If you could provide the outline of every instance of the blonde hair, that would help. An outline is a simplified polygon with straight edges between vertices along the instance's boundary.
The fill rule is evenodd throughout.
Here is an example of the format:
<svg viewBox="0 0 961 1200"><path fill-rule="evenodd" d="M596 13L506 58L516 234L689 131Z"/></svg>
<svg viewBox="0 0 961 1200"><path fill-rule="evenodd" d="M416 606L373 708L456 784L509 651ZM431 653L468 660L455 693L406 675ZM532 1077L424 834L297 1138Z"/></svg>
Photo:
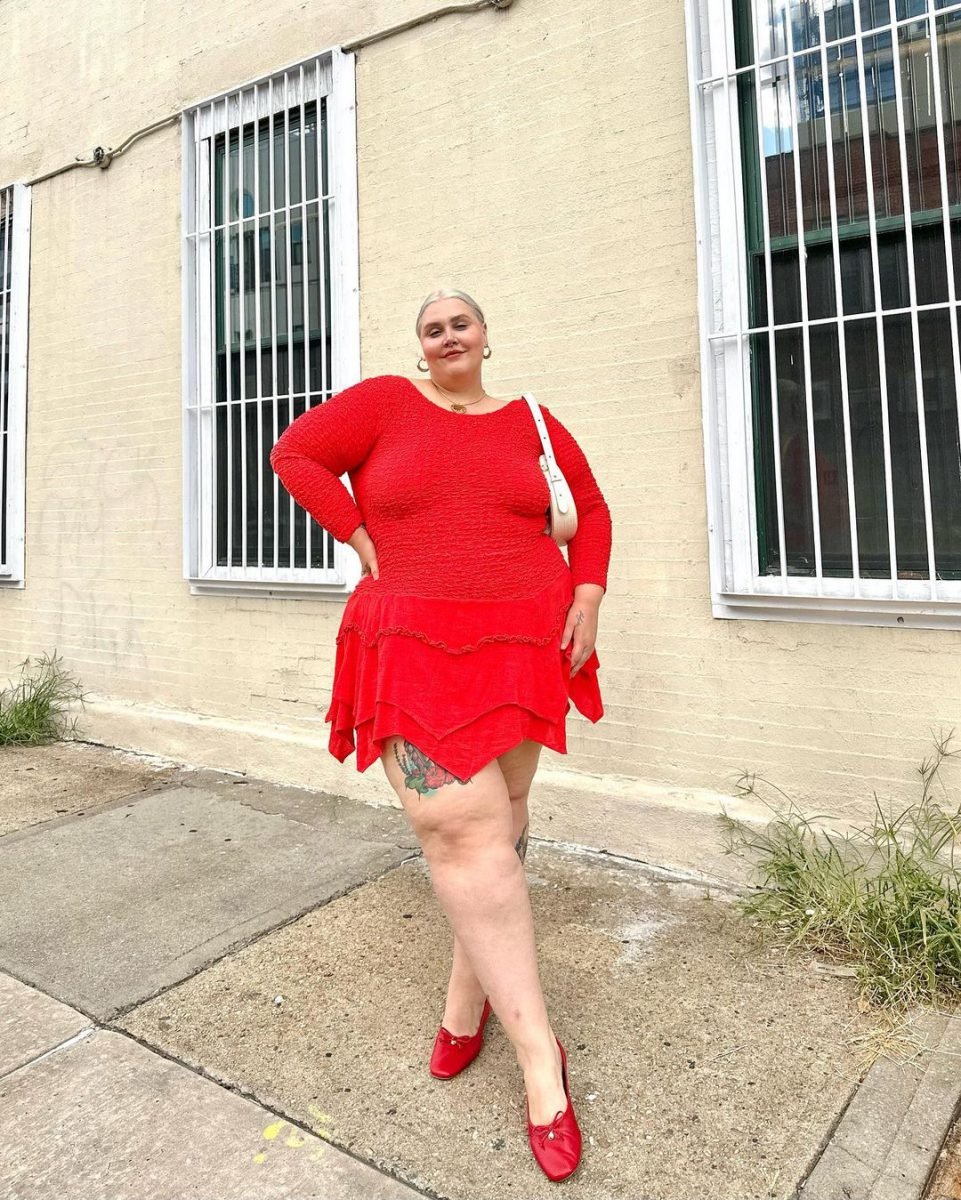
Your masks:
<svg viewBox="0 0 961 1200"><path fill-rule="evenodd" d="M485 324L485 317L479 305L472 297L462 290L450 288L441 288L430 293L421 304L415 323L415 330L418 337L420 337L421 326L424 312L429 305L439 300L446 299L460 299L471 308L481 323Z"/></svg>

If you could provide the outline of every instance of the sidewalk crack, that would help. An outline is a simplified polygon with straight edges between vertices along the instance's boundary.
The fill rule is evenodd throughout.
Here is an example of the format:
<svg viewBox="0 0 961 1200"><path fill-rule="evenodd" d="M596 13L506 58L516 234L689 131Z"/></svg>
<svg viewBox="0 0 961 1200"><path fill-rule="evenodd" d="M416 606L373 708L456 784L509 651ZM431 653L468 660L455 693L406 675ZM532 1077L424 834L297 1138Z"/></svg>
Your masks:
<svg viewBox="0 0 961 1200"><path fill-rule="evenodd" d="M30 1068L50 1057L61 1052L86 1039L98 1030L98 1025L88 1025L70 1037L26 1061L7 1071L0 1071L0 1080L6 1080L20 1072Z"/></svg>

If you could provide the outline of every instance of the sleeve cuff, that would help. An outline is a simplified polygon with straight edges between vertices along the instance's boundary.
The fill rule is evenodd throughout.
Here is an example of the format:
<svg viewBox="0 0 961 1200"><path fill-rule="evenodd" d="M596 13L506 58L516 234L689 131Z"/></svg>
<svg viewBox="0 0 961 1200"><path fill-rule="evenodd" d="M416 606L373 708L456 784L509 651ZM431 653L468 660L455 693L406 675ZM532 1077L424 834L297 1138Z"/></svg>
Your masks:
<svg viewBox="0 0 961 1200"><path fill-rule="evenodd" d="M350 520L346 521L344 525L338 530L331 529L330 531L337 540L345 544L359 527L364 524L364 520L358 509Z"/></svg>
<svg viewBox="0 0 961 1200"><path fill-rule="evenodd" d="M574 588L582 584L593 584L601 587L606 593L607 587L607 576L599 577L592 575L582 576L572 577L572 583Z"/></svg>

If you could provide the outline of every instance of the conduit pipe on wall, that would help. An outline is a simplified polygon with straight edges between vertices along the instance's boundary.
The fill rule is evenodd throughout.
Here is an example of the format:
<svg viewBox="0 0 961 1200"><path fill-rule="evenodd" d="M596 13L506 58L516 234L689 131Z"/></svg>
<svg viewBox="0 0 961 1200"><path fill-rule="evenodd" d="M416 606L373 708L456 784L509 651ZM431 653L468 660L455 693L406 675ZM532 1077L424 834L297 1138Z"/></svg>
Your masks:
<svg viewBox="0 0 961 1200"><path fill-rule="evenodd" d="M341 49L345 52L350 52L409 30L427 22L448 15L476 11L489 6L499 10L505 10L512 5L513 0L474 0L474 2L450 5L427 14L422 15L374 34L368 35L342 45Z"/></svg>
<svg viewBox="0 0 961 1200"><path fill-rule="evenodd" d="M180 113L170 116L141 129L132 134L116 149L105 149L99 146L94 149L92 158L88 160L77 159L73 162L27 181L28 187L78 167L89 167L96 166L106 170L113 158L121 154L131 145L142 137L153 131L180 120Z"/></svg>
<svg viewBox="0 0 961 1200"><path fill-rule="evenodd" d="M507 10L515 0L473 0L468 3L448 5L413 18L405 22L342 44L340 48L345 52L351 52L448 15L473 12L488 8ZM181 116L179 112L151 124L131 134L120 146L113 148L95 147L91 159L78 159L25 182L29 187L79 167L98 167L105 171L114 158L122 154L139 139L169 124L180 121Z"/></svg>

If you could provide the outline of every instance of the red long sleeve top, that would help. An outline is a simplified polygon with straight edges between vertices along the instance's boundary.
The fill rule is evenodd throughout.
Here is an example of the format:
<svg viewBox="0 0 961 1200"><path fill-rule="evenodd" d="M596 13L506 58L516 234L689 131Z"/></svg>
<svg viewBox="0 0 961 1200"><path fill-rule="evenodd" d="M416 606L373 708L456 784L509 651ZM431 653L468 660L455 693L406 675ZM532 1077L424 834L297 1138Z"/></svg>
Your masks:
<svg viewBox="0 0 961 1200"><path fill-rule="evenodd" d="M532 597L567 567L559 547L544 530L550 490L539 464L542 446L526 402L521 397L492 412L459 414L431 402L404 376L385 375L362 381L303 414L288 427L271 451L270 464L294 499L337 539L345 543L363 522L376 548L380 578L362 580L362 586L378 591L464 600ZM564 426L541 405L557 462L570 486L578 512L578 531L567 547L572 583L606 584L611 548L610 512L582 450ZM339 478L347 472L354 497Z"/></svg>

